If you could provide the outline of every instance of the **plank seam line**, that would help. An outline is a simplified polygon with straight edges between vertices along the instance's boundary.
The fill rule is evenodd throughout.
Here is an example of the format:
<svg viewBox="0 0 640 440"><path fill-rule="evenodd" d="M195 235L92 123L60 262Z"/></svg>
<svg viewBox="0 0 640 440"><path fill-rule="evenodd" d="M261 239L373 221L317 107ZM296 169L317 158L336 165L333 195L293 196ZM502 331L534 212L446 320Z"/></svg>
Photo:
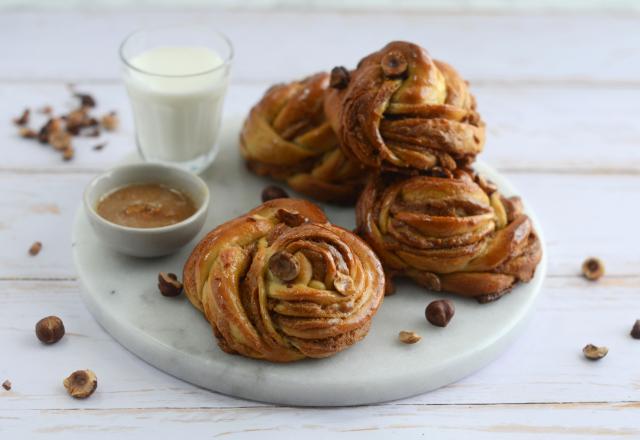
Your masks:
<svg viewBox="0 0 640 440"><path fill-rule="evenodd" d="M591 168L579 169L559 168L555 169L535 168L536 167L526 168L496 167L500 172L512 174L533 174L575 176L596 176L594 177L613 176L640 177L640 168ZM27 175L84 175L88 174L92 175L104 172L106 168L42 168L0 167L0 173L4 174Z"/></svg>
<svg viewBox="0 0 640 440"><path fill-rule="evenodd" d="M38 277L0 276L0 283L6 283L10 282L17 283L27 283L31 282L40 283L47 283L79 282L79 278L71 276L65 277ZM547 274L546 278L559 280L563 279L572 280L582 280L583 276L578 273L574 274ZM613 274L605 276L607 279L616 280L632 280L640 278L640 274Z"/></svg>
<svg viewBox="0 0 640 440"><path fill-rule="evenodd" d="M617 90L640 89L640 80L626 79L601 79L578 77L569 75L565 77L549 78L533 78L527 77L507 79L501 78L467 77L472 87L485 87L489 88L498 87L514 88L525 87L560 88L567 88L576 89L587 88L610 89ZM47 84L65 86L70 83L75 83L82 86L87 85L122 85L122 79L114 77L45 77L20 78L9 76L0 76L0 85L28 85L32 84L47 85ZM286 76L279 77L257 79L245 77L234 77L231 86L258 86L267 87L273 83L285 80Z"/></svg>
<svg viewBox="0 0 640 440"><path fill-rule="evenodd" d="M180 407L169 406L147 407L92 408L6 408L0 409L0 412L7 411L53 411L76 412L90 412L113 411L124 412L133 410L138 411L180 410L185 412L192 411L209 411L243 409L281 409L304 410L346 409L368 407L481 407L499 407L503 406L516 407L539 406L576 406L615 405L640 404L640 401L632 400L617 400L613 401L567 401L555 402L551 401L539 402L486 403L386 403L367 405L347 406L325 407L309 407L263 404L235 406L222 406L218 407L204 406Z"/></svg>
<svg viewBox="0 0 640 440"><path fill-rule="evenodd" d="M548 7L523 7L519 9L506 10L498 7L454 8L444 8L440 7L430 8L405 7L399 10L395 7L380 6L371 8L342 8L332 7L318 8L287 5L285 6L270 6L255 9L238 6L226 6L210 8L189 7L185 8L165 7L159 10L151 8L137 7L122 9L107 8L103 7L76 8L71 14L69 9L59 8L38 8L19 6L6 7L1 11L6 15L20 16L33 15L44 11L49 15L59 15L75 16L81 14L108 16L122 15L123 13L134 14L147 14L157 16L179 13L195 15L206 14L224 13L237 16L262 14L277 15L303 15L312 12L318 16L379 15L404 17L408 15L413 16L425 16L429 18L451 17L458 18L475 18L479 16L485 18L574 18L578 19L587 18L614 18L624 20L634 20L640 17L640 10L636 7L587 7L578 11L574 9Z"/></svg>

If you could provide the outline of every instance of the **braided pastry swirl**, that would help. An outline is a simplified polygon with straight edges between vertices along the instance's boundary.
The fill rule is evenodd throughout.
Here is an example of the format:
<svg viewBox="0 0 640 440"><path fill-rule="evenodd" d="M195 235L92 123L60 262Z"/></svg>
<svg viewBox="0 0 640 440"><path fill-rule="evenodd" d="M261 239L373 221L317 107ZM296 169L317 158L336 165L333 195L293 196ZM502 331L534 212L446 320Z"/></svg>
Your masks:
<svg viewBox="0 0 640 440"><path fill-rule="evenodd" d="M329 223L320 208L307 201L291 199L277 199L265 203L246 214L219 226L208 234L196 247L185 265L183 277L186 294L194 306L201 310L212 326L220 347L226 352L276 362L288 362L306 358L319 358L331 356L364 338L369 330L371 319L381 304L384 294L384 274L378 258L362 240L350 232Z"/></svg>
<svg viewBox="0 0 640 440"><path fill-rule="evenodd" d="M303 80L272 86L252 109L244 124L240 137L241 152L245 159L250 170L259 175L268 176L285 181L296 191L319 200L341 204L354 204L364 185L365 174L362 167L347 159L339 148L337 139L324 114L324 100L330 77L327 73L318 73Z"/></svg>
<svg viewBox="0 0 640 440"><path fill-rule="evenodd" d="M519 197L505 198L481 177L459 170L446 177L423 176L403 177L382 176L371 180L358 201L356 210L358 233L369 243L380 258L389 274L405 275L431 290L453 292L485 302L497 299L519 282L527 282L533 277L535 269L541 258L541 245L528 216L524 214Z"/></svg>
<svg viewBox="0 0 640 440"><path fill-rule="evenodd" d="M361 60L356 69L352 73L341 67L333 68L331 82L332 88L327 95L325 111L340 141L341 146L347 155L371 168L389 171L426 170L436 166L450 170L470 164L482 150L485 138L485 127L476 109L475 98L470 94L467 84L452 67L445 63L431 59L427 52L419 46L408 42L392 42L379 51L371 54Z"/></svg>

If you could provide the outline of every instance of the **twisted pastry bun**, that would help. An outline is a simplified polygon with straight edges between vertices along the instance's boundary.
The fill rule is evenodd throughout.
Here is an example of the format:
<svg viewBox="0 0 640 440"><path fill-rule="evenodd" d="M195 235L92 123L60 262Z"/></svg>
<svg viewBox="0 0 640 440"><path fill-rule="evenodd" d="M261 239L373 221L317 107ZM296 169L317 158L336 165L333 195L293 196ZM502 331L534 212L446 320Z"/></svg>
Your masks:
<svg viewBox="0 0 640 440"><path fill-rule="evenodd" d="M370 168L396 172L404 172L414 170L428 170L436 166L451 170L469 165L482 150L485 138L485 127L476 108L475 98L469 92L468 85L451 66L443 62L433 60L422 47L407 42L392 42L379 51L371 54L361 60L356 69L350 72L341 67L333 68L331 82L332 89L328 92L325 107L326 114L338 136L343 151L353 160L359 161Z"/></svg>
<svg viewBox="0 0 640 440"><path fill-rule="evenodd" d="M364 186L365 174L364 168L347 159L338 146L338 141L324 114L324 100L330 77L327 73L318 73L303 80L272 86L252 109L243 126L240 137L241 152L250 170L259 175L266 176L285 181L296 191L319 200L333 203L353 205Z"/></svg>
<svg viewBox="0 0 640 440"><path fill-rule="evenodd" d="M196 247L186 263L183 276L185 292L193 305L202 311L212 326L221 350L253 358L277 362L288 362L302 359L328 357L356 343L366 336L372 319L384 297L384 274L379 260L370 248L355 234L329 223L320 208L307 201L292 199L276 199L265 203L246 214L221 225L209 233Z"/></svg>
<svg viewBox="0 0 640 440"><path fill-rule="evenodd" d="M530 281L541 258L541 245L530 220L523 212L521 201L518 197L505 198L487 181L466 171L458 170L453 173L445 172L438 176L380 176L371 180L361 195L356 208L356 219L359 234L370 244L382 261L389 275L406 275L430 290L450 292L477 299L481 303L497 300L517 283Z"/></svg>

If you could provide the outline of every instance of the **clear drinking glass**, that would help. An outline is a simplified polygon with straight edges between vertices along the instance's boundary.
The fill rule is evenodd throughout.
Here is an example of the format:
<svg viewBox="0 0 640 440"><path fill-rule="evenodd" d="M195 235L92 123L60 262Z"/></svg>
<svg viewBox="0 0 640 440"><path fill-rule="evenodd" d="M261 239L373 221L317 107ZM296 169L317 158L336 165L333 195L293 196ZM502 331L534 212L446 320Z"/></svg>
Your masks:
<svg viewBox="0 0 640 440"><path fill-rule="evenodd" d="M210 165L217 154L224 98L227 90L230 69L233 56L233 48L228 38L221 33L204 26L184 25L143 29L135 32L126 38L120 48L124 81L132 106L138 150L146 161L172 163L194 172L200 172Z"/></svg>

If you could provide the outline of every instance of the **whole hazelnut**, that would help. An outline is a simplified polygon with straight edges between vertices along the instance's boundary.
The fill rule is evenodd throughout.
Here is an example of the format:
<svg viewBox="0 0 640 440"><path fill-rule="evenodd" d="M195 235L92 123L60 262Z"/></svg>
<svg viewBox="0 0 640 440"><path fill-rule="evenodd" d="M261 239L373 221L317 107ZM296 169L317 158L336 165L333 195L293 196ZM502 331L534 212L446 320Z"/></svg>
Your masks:
<svg viewBox="0 0 640 440"><path fill-rule="evenodd" d="M170 297L174 297L179 295L182 291L183 287L182 283L178 281L176 274L170 273L160 272L158 276L158 288L163 296Z"/></svg>
<svg viewBox="0 0 640 440"><path fill-rule="evenodd" d="M597 258L592 257L585 260L582 266L582 273L588 280L595 281L604 275L605 268L603 262Z"/></svg>
<svg viewBox="0 0 640 440"><path fill-rule="evenodd" d="M289 197L286 191L282 188L278 186L274 185L269 185L262 190L261 197L262 202L266 202L270 200L282 198L287 198Z"/></svg>
<svg viewBox="0 0 640 440"><path fill-rule="evenodd" d="M329 87L337 89L342 89L346 88L350 80L350 73L345 67L341 66L336 66L331 71Z"/></svg>
<svg viewBox="0 0 640 440"><path fill-rule="evenodd" d="M37 322L35 329L37 338L42 342L46 344L53 344L59 341L65 335L65 328L62 320L56 316L48 316Z"/></svg>
<svg viewBox="0 0 640 440"><path fill-rule="evenodd" d="M97 378L94 372L88 369L86 370L78 370L72 373L71 375L64 379L63 384L69 394L74 398L83 399L88 397L93 394L97 387Z"/></svg>
<svg viewBox="0 0 640 440"><path fill-rule="evenodd" d="M455 307L452 301L448 300L437 300L431 302L426 308L425 315L428 322L435 326L442 327L446 327L454 315L455 313Z"/></svg>
<svg viewBox="0 0 640 440"><path fill-rule="evenodd" d="M278 251L271 256L268 263L269 269L274 276L285 282L294 280L298 275L300 271L300 265L297 259L290 253L286 251Z"/></svg>
<svg viewBox="0 0 640 440"><path fill-rule="evenodd" d="M640 320L636 320L633 326L632 327L630 334L632 338L636 339L640 339Z"/></svg>
<svg viewBox="0 0 640 440"><path fill-rule="evenodd" d="M6 380L2 383L2 387L7 391L10 391L12 387L12 383L8 380Z"/></svg>

